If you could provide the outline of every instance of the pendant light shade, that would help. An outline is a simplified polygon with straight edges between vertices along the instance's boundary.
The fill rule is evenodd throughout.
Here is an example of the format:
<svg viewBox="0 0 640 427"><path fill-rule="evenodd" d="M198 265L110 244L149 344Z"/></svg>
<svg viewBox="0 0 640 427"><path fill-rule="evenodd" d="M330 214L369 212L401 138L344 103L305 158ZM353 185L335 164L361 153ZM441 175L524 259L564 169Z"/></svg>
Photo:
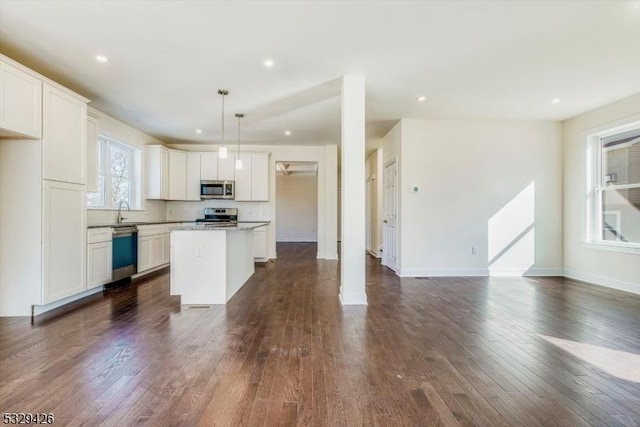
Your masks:
<svg viewBox="0 0 640 427"><path fill-rule="evenodd" d="M235 115L238 119L238 137L237 154L235 164L235 168L238 169L242 169L243 167L243 163L241 158L240 157L240 122L243 117L244 117L244 114L240 113L235 114Z"/></svg>
<svg viewBox="0 0 640 427"><path fill-rule="evenodd" d="M228 96L228 91L225 89L219 89L218 92L221 96L222 100L221 117L221 145L219 149L219 158L226 159L228 155L228 150L224 143L224 99L227 94Z"/></svg>

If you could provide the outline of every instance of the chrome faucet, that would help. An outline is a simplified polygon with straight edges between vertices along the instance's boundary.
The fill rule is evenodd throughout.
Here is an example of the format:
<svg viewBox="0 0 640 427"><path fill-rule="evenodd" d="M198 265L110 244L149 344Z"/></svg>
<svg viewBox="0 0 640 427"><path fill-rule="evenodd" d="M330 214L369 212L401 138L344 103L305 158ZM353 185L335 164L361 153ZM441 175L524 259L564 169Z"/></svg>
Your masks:
<svg viewBox="0 0 640 427"><path fill-rule="evenodd" d="M127 210L130 211L130 207L128 202L125 200L121 200L118 205L117 220L117 224L122 224L123 220L127 218L126 217L122 217L121 213L121 209L123 204L126 204Z"/></svg>

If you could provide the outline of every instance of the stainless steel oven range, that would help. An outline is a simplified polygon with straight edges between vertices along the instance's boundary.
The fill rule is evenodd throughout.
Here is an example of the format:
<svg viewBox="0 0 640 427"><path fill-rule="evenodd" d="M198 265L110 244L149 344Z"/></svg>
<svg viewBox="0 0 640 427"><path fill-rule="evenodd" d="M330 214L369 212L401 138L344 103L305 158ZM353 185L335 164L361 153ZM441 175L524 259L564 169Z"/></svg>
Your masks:
<svg viewBox="0 0 640 427"><path fill-rule="evenodd" d="M234 208L204 208L204 218L196 219L196 222L202 222L214 224L217 226L233 226L237 225L238 221L238 209Z"/></svg>

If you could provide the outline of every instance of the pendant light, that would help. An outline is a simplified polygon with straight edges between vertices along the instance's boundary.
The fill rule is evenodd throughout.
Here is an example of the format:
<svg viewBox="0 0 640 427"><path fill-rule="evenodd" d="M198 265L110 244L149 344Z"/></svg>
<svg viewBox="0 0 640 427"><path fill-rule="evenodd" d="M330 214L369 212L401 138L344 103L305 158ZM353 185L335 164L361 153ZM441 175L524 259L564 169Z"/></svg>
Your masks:
<svg viewBox="0 0 640 427"><path fill-rule="evenodd" d="M238 169L242 169L243 167L242 159L240 157L240 123L241 119L245 116L241 113L236 113L235 115L238 119L238 137L237 152L235 164L235 168Z"/></svg>
<svg viewBox="0 0 640 427"><path fill-rule="evenodd" d="M228 96L228 91L225 89L219 89L218 92L222 97L222 105L221 128L221 145L219 149L219 158L226 159L228 155L228 151L226 146L224 144L224 99L227 94Z"/></svg>

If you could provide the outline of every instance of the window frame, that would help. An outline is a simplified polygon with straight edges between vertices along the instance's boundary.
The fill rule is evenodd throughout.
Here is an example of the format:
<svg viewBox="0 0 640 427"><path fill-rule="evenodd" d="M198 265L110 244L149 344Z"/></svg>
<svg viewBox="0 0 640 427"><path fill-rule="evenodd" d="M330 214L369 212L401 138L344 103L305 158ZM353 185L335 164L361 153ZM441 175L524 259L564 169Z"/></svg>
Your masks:
<svg viewBox="0 0 640 427"><path fill-rule="evenodd" d="M96 153L96 174L100 183L100 176L104 176L104 185L101 190L104 204L101 206L91 206L87 199L87 209L98 210L117 210L118 206L112 204L110 191L107 190L112 188L111 162L111 150L113 145L130 153L129 172L129 187L128 202L131 210L143 210L140 189L140 163L141 149L104 135L99 135L96 141L97 148ZM102 156L102 165L98 160Z"/></svg>
<svg viewBox="0 0 640 427"><path fill-rule="evenodd" d="M640 117L634 117L634 120L622 124L606 126L591 132L587 136L587 153L586 224L585 243L592 248L614 251L640 254L640 242L628 242L603 239L603 217L606 213L603 209L603 196L606 192L634 188L640 188L640 183L632 184L608 185L604 184L603 165L603 143L601 139L614 135L633 130L640 130Z"/></svg>

